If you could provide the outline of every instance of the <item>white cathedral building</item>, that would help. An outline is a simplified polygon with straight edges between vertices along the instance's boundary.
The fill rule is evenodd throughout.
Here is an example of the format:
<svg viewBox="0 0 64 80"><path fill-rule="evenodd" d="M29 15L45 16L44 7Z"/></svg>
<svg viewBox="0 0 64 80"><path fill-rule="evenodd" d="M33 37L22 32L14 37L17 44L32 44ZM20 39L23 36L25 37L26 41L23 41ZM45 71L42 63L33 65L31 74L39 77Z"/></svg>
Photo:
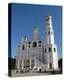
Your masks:
<svg viewBox="0 0 64 80"><path fill-rule="evenodd" d="M16 67L18 70L25 69L36 69L34 68L39 69L54 69L54 70L58 69L58 58L57 51L57 47L54 41L54 34L52 22L52 16L46 16L46 22L45 20L46 24L46 33L45 31L46 35L46 42L45 43L41 40L40 39L39 31L40 31L38 27L34 27L33 30L32 40L30 41L28 40L26 36L22 38L21 42L18 46L16 50L17 54L16 52Z"/></svg>

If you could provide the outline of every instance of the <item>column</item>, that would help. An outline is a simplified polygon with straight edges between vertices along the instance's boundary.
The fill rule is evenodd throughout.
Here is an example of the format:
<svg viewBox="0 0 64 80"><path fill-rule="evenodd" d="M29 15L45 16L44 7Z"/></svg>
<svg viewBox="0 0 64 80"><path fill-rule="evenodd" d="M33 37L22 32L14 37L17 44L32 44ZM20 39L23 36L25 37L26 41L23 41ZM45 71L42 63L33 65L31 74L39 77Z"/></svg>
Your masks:
<svg viewBox="0 0 64 80"><path fill-rule="evenodd" d="M34 66L36 69L36 55L34 59L35 63L35 66Z"/></svg>
<svg viewBox="0 0 64 80"><path fill-rule="evenodd" d="M24 69L24 59L22 59L22 69Z"/></svg>
<svg viewBox="0 0 64 80"><path fill-rule="evenodd" d="M18 60L17 68L19 71L19 58Z"/></svg>
<svg viewBox="0 0 64 80"><path fill-rule="evenodd" d="M31 68L31 58L30 60L30 70Z"/></svg>

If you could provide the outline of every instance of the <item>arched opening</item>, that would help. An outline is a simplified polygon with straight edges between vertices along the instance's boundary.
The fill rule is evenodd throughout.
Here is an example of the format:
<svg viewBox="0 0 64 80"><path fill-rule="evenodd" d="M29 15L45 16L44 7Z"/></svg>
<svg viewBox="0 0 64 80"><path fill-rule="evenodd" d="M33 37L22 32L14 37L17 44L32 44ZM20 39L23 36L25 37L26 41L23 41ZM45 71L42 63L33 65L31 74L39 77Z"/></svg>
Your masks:
<svg viewBox="0 0 64 80"><path fill-rule="evenodd" d="M37 47L37 42L33 42L33 47Z"/></svg>

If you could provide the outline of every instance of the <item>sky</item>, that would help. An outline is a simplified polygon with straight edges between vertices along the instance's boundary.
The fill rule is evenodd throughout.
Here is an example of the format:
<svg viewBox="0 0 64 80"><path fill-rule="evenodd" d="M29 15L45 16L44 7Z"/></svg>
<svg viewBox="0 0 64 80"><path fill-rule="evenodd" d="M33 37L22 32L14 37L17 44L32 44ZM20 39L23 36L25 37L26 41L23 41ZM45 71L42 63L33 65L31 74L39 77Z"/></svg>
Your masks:
<svg viewBox="0 0 64 80"><path fill-rule="evenodd" d="M40 31L40 39L44 40L42 41L45 42L46 40L46 29L45 20L46 16L47 16L51 15L53 18L53 26L54 34L55 44L57 45L58 53L58 58L61 58L62 56L62 7L60 6L41 5L27 4L25 4L13 3L11 9L11 54L14 59L16 55L16 49L19 44L21 41L22 37L26 35L30 41L31 39L32 41L32 31L35 26L39 27Z"/></svg>

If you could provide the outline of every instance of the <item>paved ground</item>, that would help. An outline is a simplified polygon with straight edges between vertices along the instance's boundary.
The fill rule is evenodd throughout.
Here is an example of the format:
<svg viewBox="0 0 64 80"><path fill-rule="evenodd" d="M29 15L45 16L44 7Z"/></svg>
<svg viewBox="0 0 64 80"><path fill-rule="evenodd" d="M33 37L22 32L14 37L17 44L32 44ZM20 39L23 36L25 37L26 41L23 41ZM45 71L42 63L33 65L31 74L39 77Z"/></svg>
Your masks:
<svg viewBox="0 0 64 80"><path fill-rule="evenodd" d="M33 76L44 75L48 75L52 73L15 73L17 74L12 74L12 77L17 77L28 76Z"/></svg>
<svg viewBox="0 0 64 80"><path fill-rule="evenodd" d="M17 77L30 76L34 76L47 75L52 75L52 73L50 72L46 72L42 73L44 72L40 73L38 72L34 72L22 73L18 73L12 72L12 77ZM53 73L56 74L60 74L58 73Z"/></svg>

